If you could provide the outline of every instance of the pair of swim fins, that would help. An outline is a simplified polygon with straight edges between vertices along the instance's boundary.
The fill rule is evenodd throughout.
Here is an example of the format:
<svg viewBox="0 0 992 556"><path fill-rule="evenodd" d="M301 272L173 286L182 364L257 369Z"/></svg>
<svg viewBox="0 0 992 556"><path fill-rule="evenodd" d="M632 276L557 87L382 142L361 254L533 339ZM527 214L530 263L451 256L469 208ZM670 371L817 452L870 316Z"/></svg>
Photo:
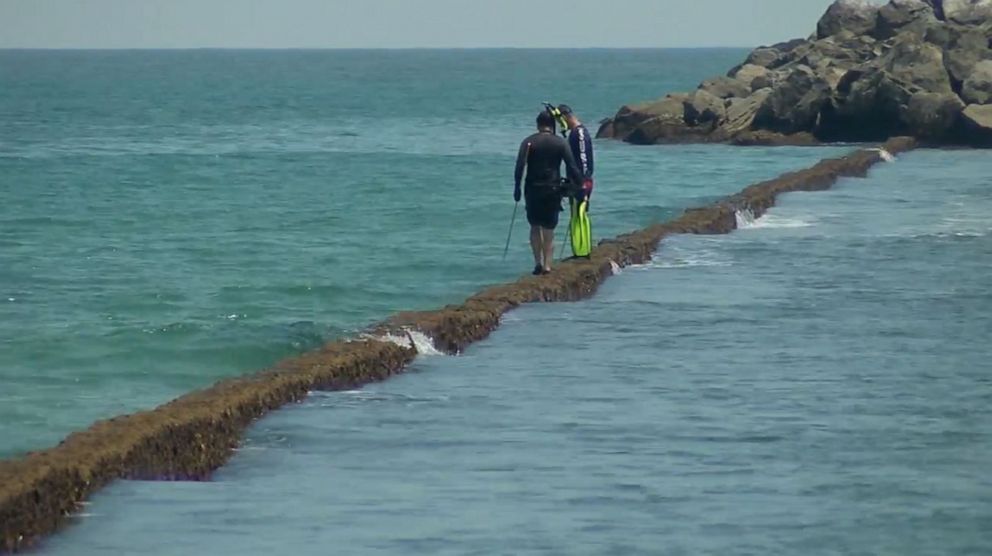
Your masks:
<svg viewBox="0 0 992 556"><path fill-rule="evenodd" d="M570 199L570 212L569 231L571 242L571 246L574 257L587 257L591 255L592 245L591 223L588 214L588 200L583 200L577 203L575 199Z"/></svg>

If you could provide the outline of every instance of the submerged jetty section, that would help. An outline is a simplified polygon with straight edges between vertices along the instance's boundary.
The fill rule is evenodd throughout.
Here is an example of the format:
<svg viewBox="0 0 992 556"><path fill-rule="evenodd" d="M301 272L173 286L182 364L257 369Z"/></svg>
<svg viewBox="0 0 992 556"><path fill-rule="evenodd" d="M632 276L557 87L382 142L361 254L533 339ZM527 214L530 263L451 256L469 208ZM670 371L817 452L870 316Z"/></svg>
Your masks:
<svg viewBox="0 0 992 556"><path fill-rule="evenodd" d="M427 334L439 350L453 354L488 336L499 324L502 314L526 302L571 301L588 297L620 267L649 261L662 239L671 234L725 234L736 229L738 211L761 216L782 192L825 190L842 177L863 177L875 163L916 147L915 139L903 137L889 140L879 149L859 149L844 157L823 160L812 167L747 187L741 192L704 207L688 210L676 219L599 243L588 260L573 260L560 265L554 273L489 288L458 304L434 311L401 313L370 329L362 338L333 341L318 350L288 359L255 375L225 380L148 411L97 422L87 430L70 435L56 447L0 463L0 552L17 552L30 547L65 524L91 494L115 479L171 480L205 480L232 455L248 425L268 412L306 397L310 391L349 389L384 379L402 371L418 355L413 334Z"/></svg>

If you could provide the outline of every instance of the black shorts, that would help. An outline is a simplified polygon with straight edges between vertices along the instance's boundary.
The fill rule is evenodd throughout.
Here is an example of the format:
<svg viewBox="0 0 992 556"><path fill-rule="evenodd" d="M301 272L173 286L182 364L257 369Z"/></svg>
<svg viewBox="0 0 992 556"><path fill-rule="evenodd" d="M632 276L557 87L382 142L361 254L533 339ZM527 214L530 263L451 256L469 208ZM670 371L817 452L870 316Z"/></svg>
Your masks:
<svg viewBox="0 0 992 556"><path fill-rule="evenodd" d="M528 223L532 226L539 226L546 229L554 229L558 224L562 198L559 192L553 187L533 187L525 189L526 212Z"/></svg>

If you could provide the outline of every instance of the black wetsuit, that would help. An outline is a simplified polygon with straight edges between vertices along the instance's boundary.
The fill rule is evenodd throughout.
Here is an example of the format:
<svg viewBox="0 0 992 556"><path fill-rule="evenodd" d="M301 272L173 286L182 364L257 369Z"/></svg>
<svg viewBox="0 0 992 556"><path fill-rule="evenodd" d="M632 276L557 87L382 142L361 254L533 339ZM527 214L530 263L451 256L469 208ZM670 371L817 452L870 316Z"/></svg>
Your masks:
<svg viewBox="0 0 992 556"><path fill-rule="evenodd" d="M582 172L577 168L574 158L567 142L549 131L541 131L525 139L521 144L518 154L515 171L515 185L518 190L526 168L526 178L524 182L524 192L528 222L533 226L540 226L547 229L553 229L557 226L562 197L570 192L561 184L561 163L565 163L569 178L574 187L579 187L583 182Z"/></svg>
<svg viewBox="0 0 992 556"><path fill-rule="evenodd" d="M568 142L574 157L584 178L582 183L582 187L577 196L581 202L583 198L587 199L591 194L593 187L594 159L592 138L584 125L580 124L569 132Z"/></svg>

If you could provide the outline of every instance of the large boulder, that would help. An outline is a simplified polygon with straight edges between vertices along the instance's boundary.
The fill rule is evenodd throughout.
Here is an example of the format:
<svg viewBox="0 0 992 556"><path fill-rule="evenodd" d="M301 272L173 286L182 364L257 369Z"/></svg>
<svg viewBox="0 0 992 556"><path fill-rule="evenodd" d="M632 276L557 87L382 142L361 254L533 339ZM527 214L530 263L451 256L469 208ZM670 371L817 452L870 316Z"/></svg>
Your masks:
<svg viewBox="0 0 992 556"><path fill-rule="evenodd" d="M725 121L720 127L722 134L729 137L734 136L744 131L751 129L758 110L772 93L772 89L768 88L755 91L746 98L735 98L730 100L727 109Z"/></svg>
<svg viewBox="0 0 992 556"><path fill-rule="evenodd" d="M965 102L973 104L992 104L992 60L986 60L976 64L969 77L964 81L961 96Z"/></svg>
<svg viewBox="0 0 992 556"><path fill-rule="evenodd" d="M808 66L797 66L786 79L775 87L759 108L755 116L753 125L759 128L789 134L811 130L815 125L821 110L831 99L831 87Z"/></svg>
<svg viewBox="0 0 992 556"><path fill-rule="evenodd" d="M795 59L792 63L782 67L779 71L790 70L798 66L807 66L834 88L847 71L857 66L880 56L883 48L872 38L868 36L855 36L845 31L834 36L812 42L796 50Z"/></svg>
<svg viewBox="0 0 992 556"><path fill-rule="evenodd" d="M683 116L684 112L683 102L690 96L685 94L671 94L656 101L630 106L623 106L610 123L606 123L601 127L599 135L625 139L636 130L645 122L654 119L674 125L680 125L684 124Z"/></svg>
<svg viewBox="0 0 992 556"><path fill-rule="evenodd" d="M956 90L960 90L963 83L970 75L975 67L983 60L992 60L992 48L990 48L989 39L992 29L946 23L941 23L928 29L926 36L926 41L936 45L943 49L944 65L950 76L952 85Z"/></svg>
<svg viewBox="0 0 992 556"><path fill-rule="evenodd" d="M911 124L915 125L920 119L909 115L911 99L919 93L934 93L940 95L953 95L951 83L943 64L943 54L940 48L932 44L917 41L909 35L902 35L892 43L891 50L879 58L851 70L838 82L832 103L824 108L818 134L825 138L835 139L840 138L870 140L906 133ZM922 106L923 99L928 97L917 99L917 107Z"/></svg>
<svg viewBox="0 0 992 556"><path fill-rule="evenodd" d="M724 76L720 76L715 78L704 81L698 88L722 99L726 99L736 97L740 98L747 97L751 92L751 86L733 78Z"/></svg>
<svg viewBox="0 0 992 556"><path fill-rule="evenodd" d="M885 40L903 33L912 33L921 37L925 32L929 24L937 21L933 6L924 0L891 0L888 4L879 9L875 28L873 32L874 37L880 40Z"/></svg>
<svg viewBox="0 0 992 556"><path fill-rule="evenodd" d="M626 136L626 141L632 144L639 145L649 145L658 143L671 138L684 135L684 123L680 122L676 122L662 118L656 117L640 123L636 129Z"/></svg>
<svg viewBox="0 0 992 556"><path fill-rule="evenodd" d="M610 139L618 138L616 132L614 118L605 118L600 121L600 125L595 136L596 140L601 138Z"/></svg>
<svg viewBox="0 0 992 556"><path fill-rule="evenodd" d="M987 145L992 145L992 105L969 105L962 112L962 119L966 141L978 144Z"/></svg>
<svg viewBox="0 0 992 556"><path fill-rule="evenodd" d="M758 79L768 78L770 71L765 67L752 64L745 64L733 70L735 71L729 76L749 86L752 92L763 87L755 87L755 80Z"/></svg>
<svg viewBox="0 0 992 556"><path fill-rule="evenodd" d="M667 142L694 141L705 140L705 135L711 128L695 128L685 123L685 103L691 99L689 94L672 94L653 102L632 106L624 106L614 118L612 124L613 136L635 144L653 144Z"/></svg>
<svg viewBox="0 0 992 556"><path fill-rule="evenodd" d="M817 24L816 37L820 39L832 36L845 31L860 35L874 30L879 9L865 0L836 0L821 18Z"/></svg>
<svg viewBox="0 0 992 556"><path fill-rule="evenodd" d="M800 47L808 43L808 39L797 38L782 42L773 44L771 47L785 54L790 54Z"/></svg>
<svg viewBox="0 0 992 556"><path fill-rule="evenodd" d="M767 88L773 88L788 76L788 71L769 71L768 73L754 78L751 82L752 92Z"/></svg>
<svg viewBox="0 0 992 556"><path fill-rule="evenodd" d="M965 24L982 24L992 21L992 0L932 0L940 5L943 18L954 23Z"/></svg>
<svg viewBox="0 0 992 556"><path fill-rule="evenodd" d="M684 119L685 123L691 126L705 126L714 127L725 118L726 110L724 100L704 90L697 90L683 103L684 107Z"/></svg>
<svg viewBox="0 0 992 556"><path fill-rule="evenodd" d="M954 93L937 93L921 92L912 95L908 105L901 115L903 124L907 130L915 136L928 139L941 140L948 136L958 121L965 104Z"/></svg>
<svg viewBox="0 0 992 556"><path fill-rule="evenodd" d="M869 67L852 70L847 73L837 86L836 94L831 102L824 107L816 131L817 136L825 140L864 141L877 140L904 133L902 121L900 117L903 107L907 106L913 93L906 84L895 79L887 72Z"/></svg>
<svg viewBox="0 0 992 556"><path fill-rule="evenodd" d="M909 37L899 37L903 40L897 40L890 51L879 59L877 63L880 69L890 74L893 79L907 85L912 89L928 92L948 93L952 92L951 82L944 64L943 51L938 47L929 43L917 41Z"/></svg>
<svg viewBox="0 0 992 556"><path fill-rule="evenodd" d="M775 49L770 47L759 47L751 52L745 61L745 65L755 65L768 68L773 67L777 65L782 56L782 53Z"/></svg>

